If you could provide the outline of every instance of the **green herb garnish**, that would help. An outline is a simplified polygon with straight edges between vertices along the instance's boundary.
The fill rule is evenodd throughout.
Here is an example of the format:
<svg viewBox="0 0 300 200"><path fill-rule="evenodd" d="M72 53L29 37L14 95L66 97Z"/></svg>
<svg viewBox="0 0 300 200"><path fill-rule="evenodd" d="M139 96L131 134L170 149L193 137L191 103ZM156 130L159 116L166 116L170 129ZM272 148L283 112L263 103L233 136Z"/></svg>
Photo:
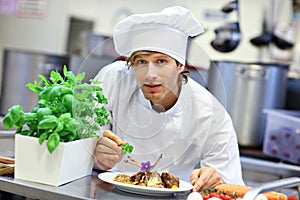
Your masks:
<svg viewBox="0 0 300 200"><path fill-rule="evenodd" d="M126 143L122 145L122 154L131 153L133 150L133 146L127 143Z"/></svg>

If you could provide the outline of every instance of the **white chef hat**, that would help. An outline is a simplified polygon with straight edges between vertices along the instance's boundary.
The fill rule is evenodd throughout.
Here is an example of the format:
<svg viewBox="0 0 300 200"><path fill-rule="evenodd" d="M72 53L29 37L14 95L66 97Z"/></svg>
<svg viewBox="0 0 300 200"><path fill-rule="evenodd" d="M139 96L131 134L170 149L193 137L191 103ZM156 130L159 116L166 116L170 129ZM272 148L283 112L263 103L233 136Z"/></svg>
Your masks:
<svg viewBox="0 0 300 200"><path fill-rule="evenodd" d="M180 6L174 6L172 7L166 8L161 11L156 13L136 14L129 16L117 24L114 31L113 38L116 52L122 56L129 57L134 52L140 50L156 51L167 54L181 63L185 65L186 59L188 36L193 37L205 31L204 30L190 10Z"/></svg>

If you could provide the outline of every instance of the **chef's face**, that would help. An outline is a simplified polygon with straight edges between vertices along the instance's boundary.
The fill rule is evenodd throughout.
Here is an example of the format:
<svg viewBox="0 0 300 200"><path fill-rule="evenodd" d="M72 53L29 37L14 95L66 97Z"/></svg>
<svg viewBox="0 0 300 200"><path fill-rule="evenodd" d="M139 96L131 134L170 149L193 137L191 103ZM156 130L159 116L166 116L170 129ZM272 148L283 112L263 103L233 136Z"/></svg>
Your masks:
<svg viewBox="0 0 300 200"><path fill-rule="evenodd" d="M152 52L147 54L139 54L134 60L133 66L138 84L144 94L145 98L149 100L154 104L163 104L164 101L169 101L172 96L178 96L179 87L179 83L178 79L179 75L183 70L184 66L180 64L174 59L168 55L156 52Z"/></svg>

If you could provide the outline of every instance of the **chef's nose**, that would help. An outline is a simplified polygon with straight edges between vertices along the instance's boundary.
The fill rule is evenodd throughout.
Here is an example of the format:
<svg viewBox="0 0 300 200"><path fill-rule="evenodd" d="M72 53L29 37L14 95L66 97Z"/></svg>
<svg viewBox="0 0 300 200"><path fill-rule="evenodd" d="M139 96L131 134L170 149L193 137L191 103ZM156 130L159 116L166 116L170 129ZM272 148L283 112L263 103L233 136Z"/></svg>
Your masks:
<svg viewBox="0 0 300 200"><path fill-rule="evenodd" d="M151 63L148 63L146 74L146 77L152 79L157 77L157 71L158 71L157 67L154 63L150 62Z"/></svg>

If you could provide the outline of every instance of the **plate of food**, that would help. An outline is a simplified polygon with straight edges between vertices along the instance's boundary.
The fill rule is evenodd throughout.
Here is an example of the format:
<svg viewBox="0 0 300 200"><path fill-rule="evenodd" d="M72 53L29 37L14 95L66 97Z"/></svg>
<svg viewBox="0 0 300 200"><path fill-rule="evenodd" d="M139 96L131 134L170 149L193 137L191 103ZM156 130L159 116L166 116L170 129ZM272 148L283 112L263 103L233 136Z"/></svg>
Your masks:
<svg viewBox="0 0 300 200"><path fill-rule="evenodd" d="M98 175L99 179L105 182L115 185L116 188L122 191L132 193L145 195L158 196L169 196L175 194L175 193L191 191L191 189L194 187L189 183L179 179L173 175L166 172L160 172L162 173L156 172L103 172Z"/></svg>

